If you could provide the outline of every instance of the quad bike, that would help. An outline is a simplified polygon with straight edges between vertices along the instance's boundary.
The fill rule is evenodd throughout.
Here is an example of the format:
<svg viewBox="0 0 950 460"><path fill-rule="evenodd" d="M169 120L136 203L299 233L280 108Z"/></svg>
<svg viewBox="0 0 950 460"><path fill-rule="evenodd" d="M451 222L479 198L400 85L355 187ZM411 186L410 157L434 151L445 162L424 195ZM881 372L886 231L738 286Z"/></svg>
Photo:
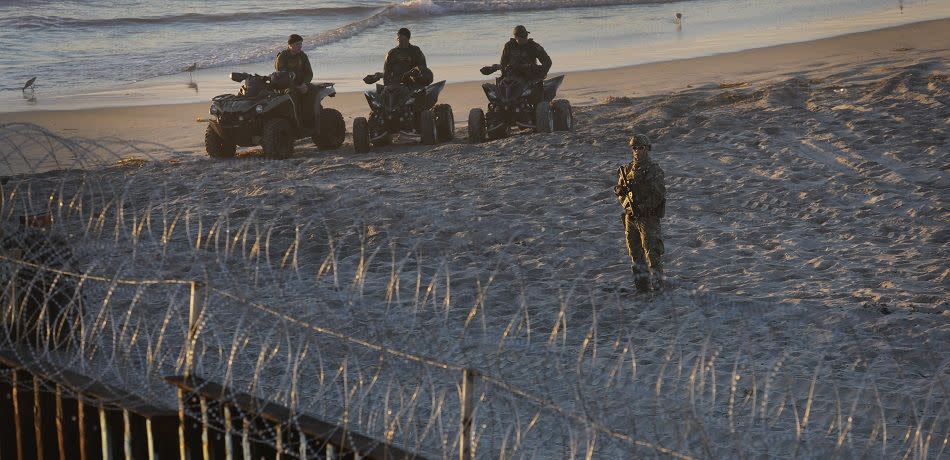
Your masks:
<svg viewBox="0 0 950 460"><path fill-rule="evenodd" d="M488 75L502 69L502 76L497 78L495 83L484 83L482 87L489 101L487 113L480 108L472 108L469 114L468 131L470 141L477 142L505 137L512 127L517 127L531 129L535 132L546 133L554 131L568 131L572 129L574 120L570 102L564 99L555 100L557 90L563 81L564 75L545 80L543 75L539 74L539 66L532 65L503 67L497 64L481 68L481 74Z"/></svg>
<svg viewBox="0 0 950 460"><path fill-rule="evenodd" d="M345 123L340 112L334 109L323 108L321 102L325 97L334 97L336 93L333 83L308 84L312 102L312 107L298 107L299 101L306 97L295 98L291 92L296 91L293 72L283 71L264 76L245 73L230 73L231 80L243 83L238 95L225 94L213 97L210 108L211 117L205 132L205 148L211 158L233 158L237 146L261 146L265 156L279 159L291 157L295 140L308 137L322 150L336 149L342 145L345 137Z"/></svg>
<svg viewBox="0 0 950 460"><path fill-rule="evenodd" d="M354 148L357 153L369 152L370 145L378 147L390 144L395 134L419 140L424 146L454 139L454 118L451 106L447 104L437 104L439 94L444 87L446 81L430 84L432 80L431 71L415 68L406 73L398 84L377 84L375 91L363 92L371 109L370 117L357 117L353 123L353 138ZM365 76L363 81L368 84L376 83L383 77L382 72Z"/></svg>

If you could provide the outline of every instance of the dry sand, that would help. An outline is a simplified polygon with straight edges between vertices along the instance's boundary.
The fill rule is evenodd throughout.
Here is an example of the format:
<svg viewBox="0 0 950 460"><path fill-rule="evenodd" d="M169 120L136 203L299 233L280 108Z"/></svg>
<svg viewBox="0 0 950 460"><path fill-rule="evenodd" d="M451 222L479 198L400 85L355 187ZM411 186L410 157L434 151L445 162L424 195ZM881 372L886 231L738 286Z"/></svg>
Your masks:
<svg viewBox="0 0 950 460"><path fill-rule="evenodd" d="M60 231L86 236L75 241L98 274L140 279L208 276L210 284L241 298L271 305L281 313L359 338L478 369L620 432L699 457L765 456L923 458L946 454L950 415L947 388L950 371L950 180L947 176L950 159L950 21L937 21L825 40L691 60L568 75L564 94L580 104L575 132L516 136L478 145L458 141L432 147L400 145L355 156L348 145L336 153L302 149L298 158L277 162L250 155L228 162L180 154L176 160L126 164L84 173L69 171L13 179L6 187L21 191L3 216L19 213L27 185L42 207L64 196ZM611 193L616 167L628 159L626 140L635 131L655 139L654 157L666 171L669 209L664 224L667 272L674 287L656 298L633 295L618 206ZM482 451L541 458L563 457L588 447L600 458L651 455L603 436L594 448L548 411L531 433L533 408L495 399L505 392L493 386L484 401ZM233 299L212 300L204 344L226 350L238 331L255 340L315 340L313 331L277 332L270 315L240 312ZM319 368L289 371L288 359L276 357L262 387L296 386L306 410L331 416L342 413ZM14 115L92 136L111 133L91 120L106 115L121 125L131 109ZM151 341L166 312L162 297L143 295L139 336ZM149 107L153 122L170 131L201 128L173 119L198 107ZM369 371L345 387L362 402L379 403L381 386ZM473 83L450 86L445 96L458 110L481 101ZM257 354L241 352L230 378L247 383ZM817 381L809 428L797 433L797 427ZM332 370L346 352L326 346L320 350ZM367 432L382 431L373 415L354 423ZM337 99L352 114L361 111L356 95ZM446 455L430 437L419 448L436 457ZM376 362L360 354L342 374ZM396 439L412 439L414 420L400 426ZM207 353L202 371L215 375L215 352ZM520 445L501 443L517 427ZM428 370L419 379L439 381L438 371ZM294 393L271 392L279 401L291 400ZM137 132L145 138L152 126L141 122ZM114 300L140 295L117 290ZM76 190L88 198L76 207ZM110 202L102 190L122 197Z"/></svg>

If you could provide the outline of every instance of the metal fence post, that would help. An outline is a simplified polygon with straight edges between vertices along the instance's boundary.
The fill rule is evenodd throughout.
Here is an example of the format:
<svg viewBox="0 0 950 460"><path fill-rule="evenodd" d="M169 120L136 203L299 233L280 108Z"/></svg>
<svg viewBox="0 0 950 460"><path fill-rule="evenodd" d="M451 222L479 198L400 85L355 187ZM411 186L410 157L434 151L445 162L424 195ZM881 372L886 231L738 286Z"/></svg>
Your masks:
<svg viewBox="0 0 950 460"><path fill-rule="evenodd" d="M60 385L56 384L55 396L56 400L55 404L56 418L57 444L59 453L58 459L62 460L66 459L64 432L63 417L62 394L62 389Z"/></svg>
<svg viewBox="0 0 950 460"><path fill-rule="evenodd" d="M100 403L98 410L99 414L100 429L102 449L102 460L112 460L112 442L106 415L105 407Z"/></svg>
<svg viewBox="0 0 950 460"><path fill-rule="evenodd" d="M79 436L79 450L80 460L86 460L87 456L86 449L85 422L84 411L84 405L82 395L77 395L76 402L77 400L77 421Z"/></svg>
<svg viewBox="0 0 950 460"><path fill-rule="evenodd" d="M32 379L33 393L33 412L34 438L36 449L36 455L38 459L44 459L43 433L42 418L40 396L40 383L38 375L33 375Z"/></svg>
<svg viewBox="0 0 950 460"><path fill-rule="evenodd" d="M233 429L230 408L226 403L223 408L225 439L225 460L233 460L233 448L232 433Z"/></svg>
<svg viewBox="0 0 950 460"><path fill-rule="evenodd" d="M17 459L23 459L24 457L22 435L23 437L20 415L18 381L18 372L14 369L11 374L12 378L11 392L13 405L14 421L15 426Z"/></svg>
<svg viewBox="0 0 950 460"><path fill-rule="evenodd" d="M178 428L179 440L179 456L180 460L190 460L187 455L186 442L186 428L185 405L185 397L183 389L179 388L177 392L178 400L179 430Z"/></svg>
<svg viewBox="0 0 950 460"><path fill-rule="evenodd" d="M463 368L460 390L460 422L459 445L459 460L470 460L474 458L473 445L472 425L473 423L472 414L474 403L474 382L475 374L471 369Z"/></svg>
<svg viewBox="0 0 950 460"><path fill-rule="evenodd" d="M146 428L147 443L148 455L148 460L154 460L156 454L155 451L155 446L152 425L152 418L145 418Z"/></svg>
<svg viewBox="0 0 950 460"><path fill-rule="evenodd" d="M188 324L188 333L186 345L186 349L184 377L190 377L193 369L194 349L194 342L197 336L197 327L196 323L197 317L197 282L193 281L189 283L190 292L189 299Z"/></svg>

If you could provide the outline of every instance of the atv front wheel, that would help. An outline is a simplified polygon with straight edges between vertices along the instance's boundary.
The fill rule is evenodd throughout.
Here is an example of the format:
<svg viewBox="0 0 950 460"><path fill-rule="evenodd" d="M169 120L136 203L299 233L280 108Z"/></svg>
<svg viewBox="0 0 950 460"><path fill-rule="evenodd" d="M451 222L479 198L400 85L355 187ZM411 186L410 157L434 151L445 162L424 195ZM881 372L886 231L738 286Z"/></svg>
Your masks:
<svg viewBox="0 0 950 460"><path fill-rule="evenodd" d="M345 139L345 122L340 112L334 109L323 108L319 115L320 119L320 132L311 138L320 150L333 150L339 148L343 143Z"/></svg>
<svg viewBox="0 0 950 460"><path fill-rule="evenodd" d="M288 158L293 154L294 146L294 140L292 134L292 128L290 122L285 119L273 119L266 122L263 128L261 138L261 145L264 155L276 159L283 159Z"/></svg>
<svg viewBox="0 0 950 460"><path fill-rule="evenodd" d="M568 100L563 99L560 99L553 101L552 106L554 114L554 131L571 131L573 128L573 116L571 104Z"/></svg>
<svg viewBox="0 0 950 460"><path fill-rule="evenodd" d="M486 121L484 111L480 108L474 108L470 110L468 121L468 136L471 143L479 143L485 141L486 131Z"/></svg>
<svg viewBox="0 0 950 460"><path fill-rule="evenodd" d="M553 112L550 103L546 101L543 101L538 103L535 109L535 133L551 133L554 129L554 121Z"/></svg>
<svg viewBox="0 0 950 460"><path fill-rule="evenodd" d="M436 124L435 115L431 109L423 111L420 115L420 142L424 145L433 145L437 143L438 135Z"/></svg>
<svg viewBox="0 0 950 460"><path fill-rule="evenodd" d="M352 132L354 149L355 153L364 153L368 152L370 148L369 141L369 123L365 117L358 117L354 119Z"/></svg>
<svg viewBox="0 0 950 460"><path fill-rule="evenodd" d="M449 141L454 139L454 131L455 127L454 116L451 106L448 104L439 104L434 106L433 110L436 118L437 134L437 141L442 142Z"/></svg>
<svg viewBox="0 0 950 460"><path fill-rule="evenodd" d="M221 137L213 128L209 123L206 128L205 137L205 145L206 151L210 157L219 159L234 158L236 151L236 145L228 142Z"/></svg>

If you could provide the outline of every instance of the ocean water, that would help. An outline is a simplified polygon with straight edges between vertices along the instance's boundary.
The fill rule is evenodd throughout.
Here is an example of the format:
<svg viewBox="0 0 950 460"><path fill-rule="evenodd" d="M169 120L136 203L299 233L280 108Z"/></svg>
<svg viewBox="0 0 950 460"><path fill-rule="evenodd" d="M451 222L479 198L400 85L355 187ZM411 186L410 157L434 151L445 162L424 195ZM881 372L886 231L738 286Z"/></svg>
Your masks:
<svg viewBox="0 0 950 460"><path fill-rule="evenodd" d="M413 43L422 47L437 78L453 81L481 79L477 67L496 62L514 24L525 24L554 60L553 72L612 67L723 52L815 38L950 15L950 0L687 0L683 1L643 0L357 0L306 1L146 0L81 1L0 0L0 111L73 107L80 98L84 105L97 105L97 94L111 94L155 82L182 81L180 94L163 94L163 102L208 100L208 82L222 80L232 70L267 72L290 33L302 34L318 80L336 81L342 90L360 89L359 77L380 69L385 52L394 45L395 30L404 26L413 29ZM37 93L27 98L21 94L22 82L37 75ZM196 62L201 70L193 75L181 73L181 69ZM115 97L102 99L101 105L122 104ZM673 12L684 14L681 26L673 23ZM128 103L143 103L148 97L133 96Z"/></svg>

